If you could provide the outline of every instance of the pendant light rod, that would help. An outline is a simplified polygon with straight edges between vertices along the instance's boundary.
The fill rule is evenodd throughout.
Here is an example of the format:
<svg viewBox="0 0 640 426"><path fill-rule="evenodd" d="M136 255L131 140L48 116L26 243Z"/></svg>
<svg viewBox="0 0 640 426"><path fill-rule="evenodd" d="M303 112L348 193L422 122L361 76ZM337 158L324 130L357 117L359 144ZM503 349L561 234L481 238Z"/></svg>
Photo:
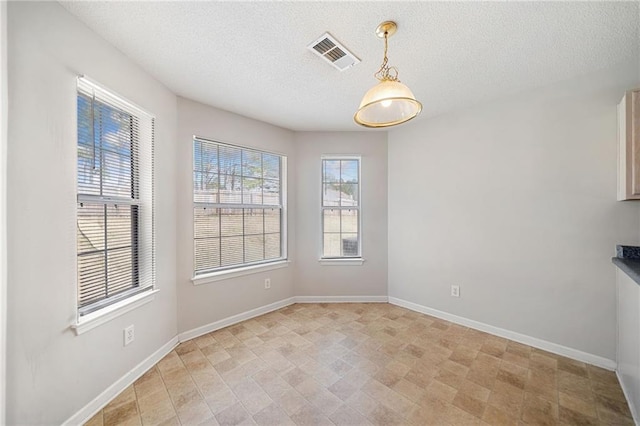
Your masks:
<svg viewBox="0 0 640 426"><path fill-rule="evenodd" d="M422 109L422 105L415 97L409 88L398 80L398 68L388 65L388 38L397 32L397 24L392 21L385 21L376 28L376 35L384 40L384 51L382 64L374 76L379 82L365 94L354 117L356 123L365 127L374 128L389 127L404 123L418 115Z"/></svg>
<svg viewBox="0 0 640 426"><path fill-rule="evenodd" d="M389 67L387 54L388 50L388 37L396 33L397 27L396 23L392 21L386 21L378 26L376 29L376 36L384 38L384 50L383 61L378 71L373 76L380 81L398 81L398 69L395 67Z"/></svg>

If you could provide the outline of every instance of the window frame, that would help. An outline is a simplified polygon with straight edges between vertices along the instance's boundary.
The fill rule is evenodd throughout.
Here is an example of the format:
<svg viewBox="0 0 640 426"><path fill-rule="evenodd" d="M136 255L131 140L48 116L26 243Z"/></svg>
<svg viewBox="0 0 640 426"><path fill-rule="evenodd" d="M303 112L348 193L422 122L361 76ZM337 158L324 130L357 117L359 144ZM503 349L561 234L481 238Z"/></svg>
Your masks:
<svg viewBox="0 0 640 426"><path fill-rule="evenodd" d="M130 117L131 123L130 171L131 175L131 197L81 192L79 158L76 159L75 179L76 187L76 230L80 211L84 203L97 205L105 209L105 216L109 207L120 205L130 208L136 206L135 213L132 208L131 217L132 228L129 234L132 267L131 276L132 287L111 296L107 296L85 305L80 306L80 256L87 254L80 252L78 233L76 236L76 322L73 327L78 335L138 306L152 300L155 293L155 236L154 203L154 160L155 116L111 90L107 89L85 76L78 76L75 93L76 107L76 154L80 145L79 101L81 97L91 98L91 124L95 126L94 110L98 107L92 103L97 102L119 113ZM109 230L108 224L104 234L105 242L104 253L108 256L107 238ZM105 276L108 276L108 261L105 265ZM100 188L105 175L100 176ZM101 145L101 164L103 154Z"/></svg>
<svg viewBox="0 0 640 426"><path fill-rule="evenodd" d="M287 156L283 153L261 149L255 147L206 138L194 135L191 142L191 159L192 173L191 182L192 204L192 239L193 269L192 282L196 285L254 273L286 267L289 263L288 257L287 218L288 214L287 203ZM260 209L267 210L275 207L280 210L280 257L217 267L203 270L196 270L196 249L195 245L196 237L196 220L195 209L205 207L220 209ZM279 157L279 205L267 204L244 204L242 200L238 203L222 203L220 199L215 203L195 201L196 189L194 184L195 160L195 145L198 141L202 143L206 143L238 149L242 152L247 151ZM240 172L240 178L246 177ZM245 235L243 228L243 240ZM261 179L265 179L263 174Z"/></svg>
<svg viewBox="0 0 640 426"><path fill-rule="evenodd" d="M322 265L362 265L364 261L362 250L363 250L362 235L362 155L348 154L343 155L337 154L327 154L321 155L320 168L320 253L319 260ZM352 209L356 209L358 213L358 218L357 223L358 229L357 233L358 237L358 254L354 256L324 256L324 236L325 232L324 215L325 210L333 210L345 210ZM357 198L358 202L357 206L324 206L324 186L325 182L324 169L324 160L334 161L341 160L345 161L354 160L358 161L358 194Z"/></svg>

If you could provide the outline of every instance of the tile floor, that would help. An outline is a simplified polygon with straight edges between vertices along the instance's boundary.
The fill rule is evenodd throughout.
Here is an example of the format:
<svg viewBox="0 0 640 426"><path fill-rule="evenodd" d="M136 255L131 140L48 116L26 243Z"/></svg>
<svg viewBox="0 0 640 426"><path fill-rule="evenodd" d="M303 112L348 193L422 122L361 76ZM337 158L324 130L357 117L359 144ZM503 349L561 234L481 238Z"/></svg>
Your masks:
<svg viewBox="0 0 640 426"><path fill-rule="evenodd" d="M221 424L298 425L381 425L566 424L583 425L598 424L633 425L629 410L615 373L388 304L297 304L188 341L180 345L88 422L89 425Z"/></svg>

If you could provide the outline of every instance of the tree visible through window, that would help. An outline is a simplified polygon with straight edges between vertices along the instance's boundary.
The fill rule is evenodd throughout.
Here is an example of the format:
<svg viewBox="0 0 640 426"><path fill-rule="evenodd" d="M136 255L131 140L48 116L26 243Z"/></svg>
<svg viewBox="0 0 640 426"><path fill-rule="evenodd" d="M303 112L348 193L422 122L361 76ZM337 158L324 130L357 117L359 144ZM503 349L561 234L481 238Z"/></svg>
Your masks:
<svg viewBox="0 0 640 426"><path fill-rule="evenodd" d="M359 200L360 188L359 176L360 172L360 158L335 158L325 157L322 161L322 216L323 238L322 258L360 257L360 204Z"/></svg>
<svg viewBox="0 0 640 426"><path fill-rule="evenodd" d="M246 265L264 263L285 258L282 239L283 211L282 181L284 157L274 154L195 138L193 145L194 229L195 275Z"/></svg>
<svg viewBox="0 0 640 426"><path fill-rule="evenodd" d="M147 278L141 286L140 244L141 209L145 208L141 192L149 192L150 178L141 190L141 173L148 175L150 170L141 171L140 156L150 154L140 144L140 136L152 129L145 129L137 115L96 95L92 86L86 83L78 85L77 106L77 127L78 131L77 150L77 200L78 307L81 314L87 313L118 300L151 283ZM145 262L145 270L152 264L153 260ZM150 237L143 237L145 248ZM147 271L143 274L148 278L154 274ZM151 230L153 225L146 225L145 229Z"/></svg>

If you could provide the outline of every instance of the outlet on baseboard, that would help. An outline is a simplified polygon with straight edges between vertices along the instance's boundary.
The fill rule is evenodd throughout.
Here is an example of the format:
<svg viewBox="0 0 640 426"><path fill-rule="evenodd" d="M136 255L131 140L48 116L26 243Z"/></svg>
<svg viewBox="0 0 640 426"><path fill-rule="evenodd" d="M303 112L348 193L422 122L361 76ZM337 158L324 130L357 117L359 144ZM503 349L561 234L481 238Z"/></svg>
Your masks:
<svg viewBox="0 0 640 426"><path fill-rule="evenodd" d="M264 288L266 289L270 289L271 287L271 282L270 278L266 278L264 281Z"/></svg>
<svg viewBox="0 0 640 426"><path fill-rule="evenodd" d="M451 285L451 296L454 297L460 297L460 289L458 285Z"/></svg>
<svg viewBox="0 0 640 426"><path fill-rule="evenodd" d="M135 338L134 329L134 325L130 325L124 329L124 346L126 346L132 342L133 342Z"/></svg>

